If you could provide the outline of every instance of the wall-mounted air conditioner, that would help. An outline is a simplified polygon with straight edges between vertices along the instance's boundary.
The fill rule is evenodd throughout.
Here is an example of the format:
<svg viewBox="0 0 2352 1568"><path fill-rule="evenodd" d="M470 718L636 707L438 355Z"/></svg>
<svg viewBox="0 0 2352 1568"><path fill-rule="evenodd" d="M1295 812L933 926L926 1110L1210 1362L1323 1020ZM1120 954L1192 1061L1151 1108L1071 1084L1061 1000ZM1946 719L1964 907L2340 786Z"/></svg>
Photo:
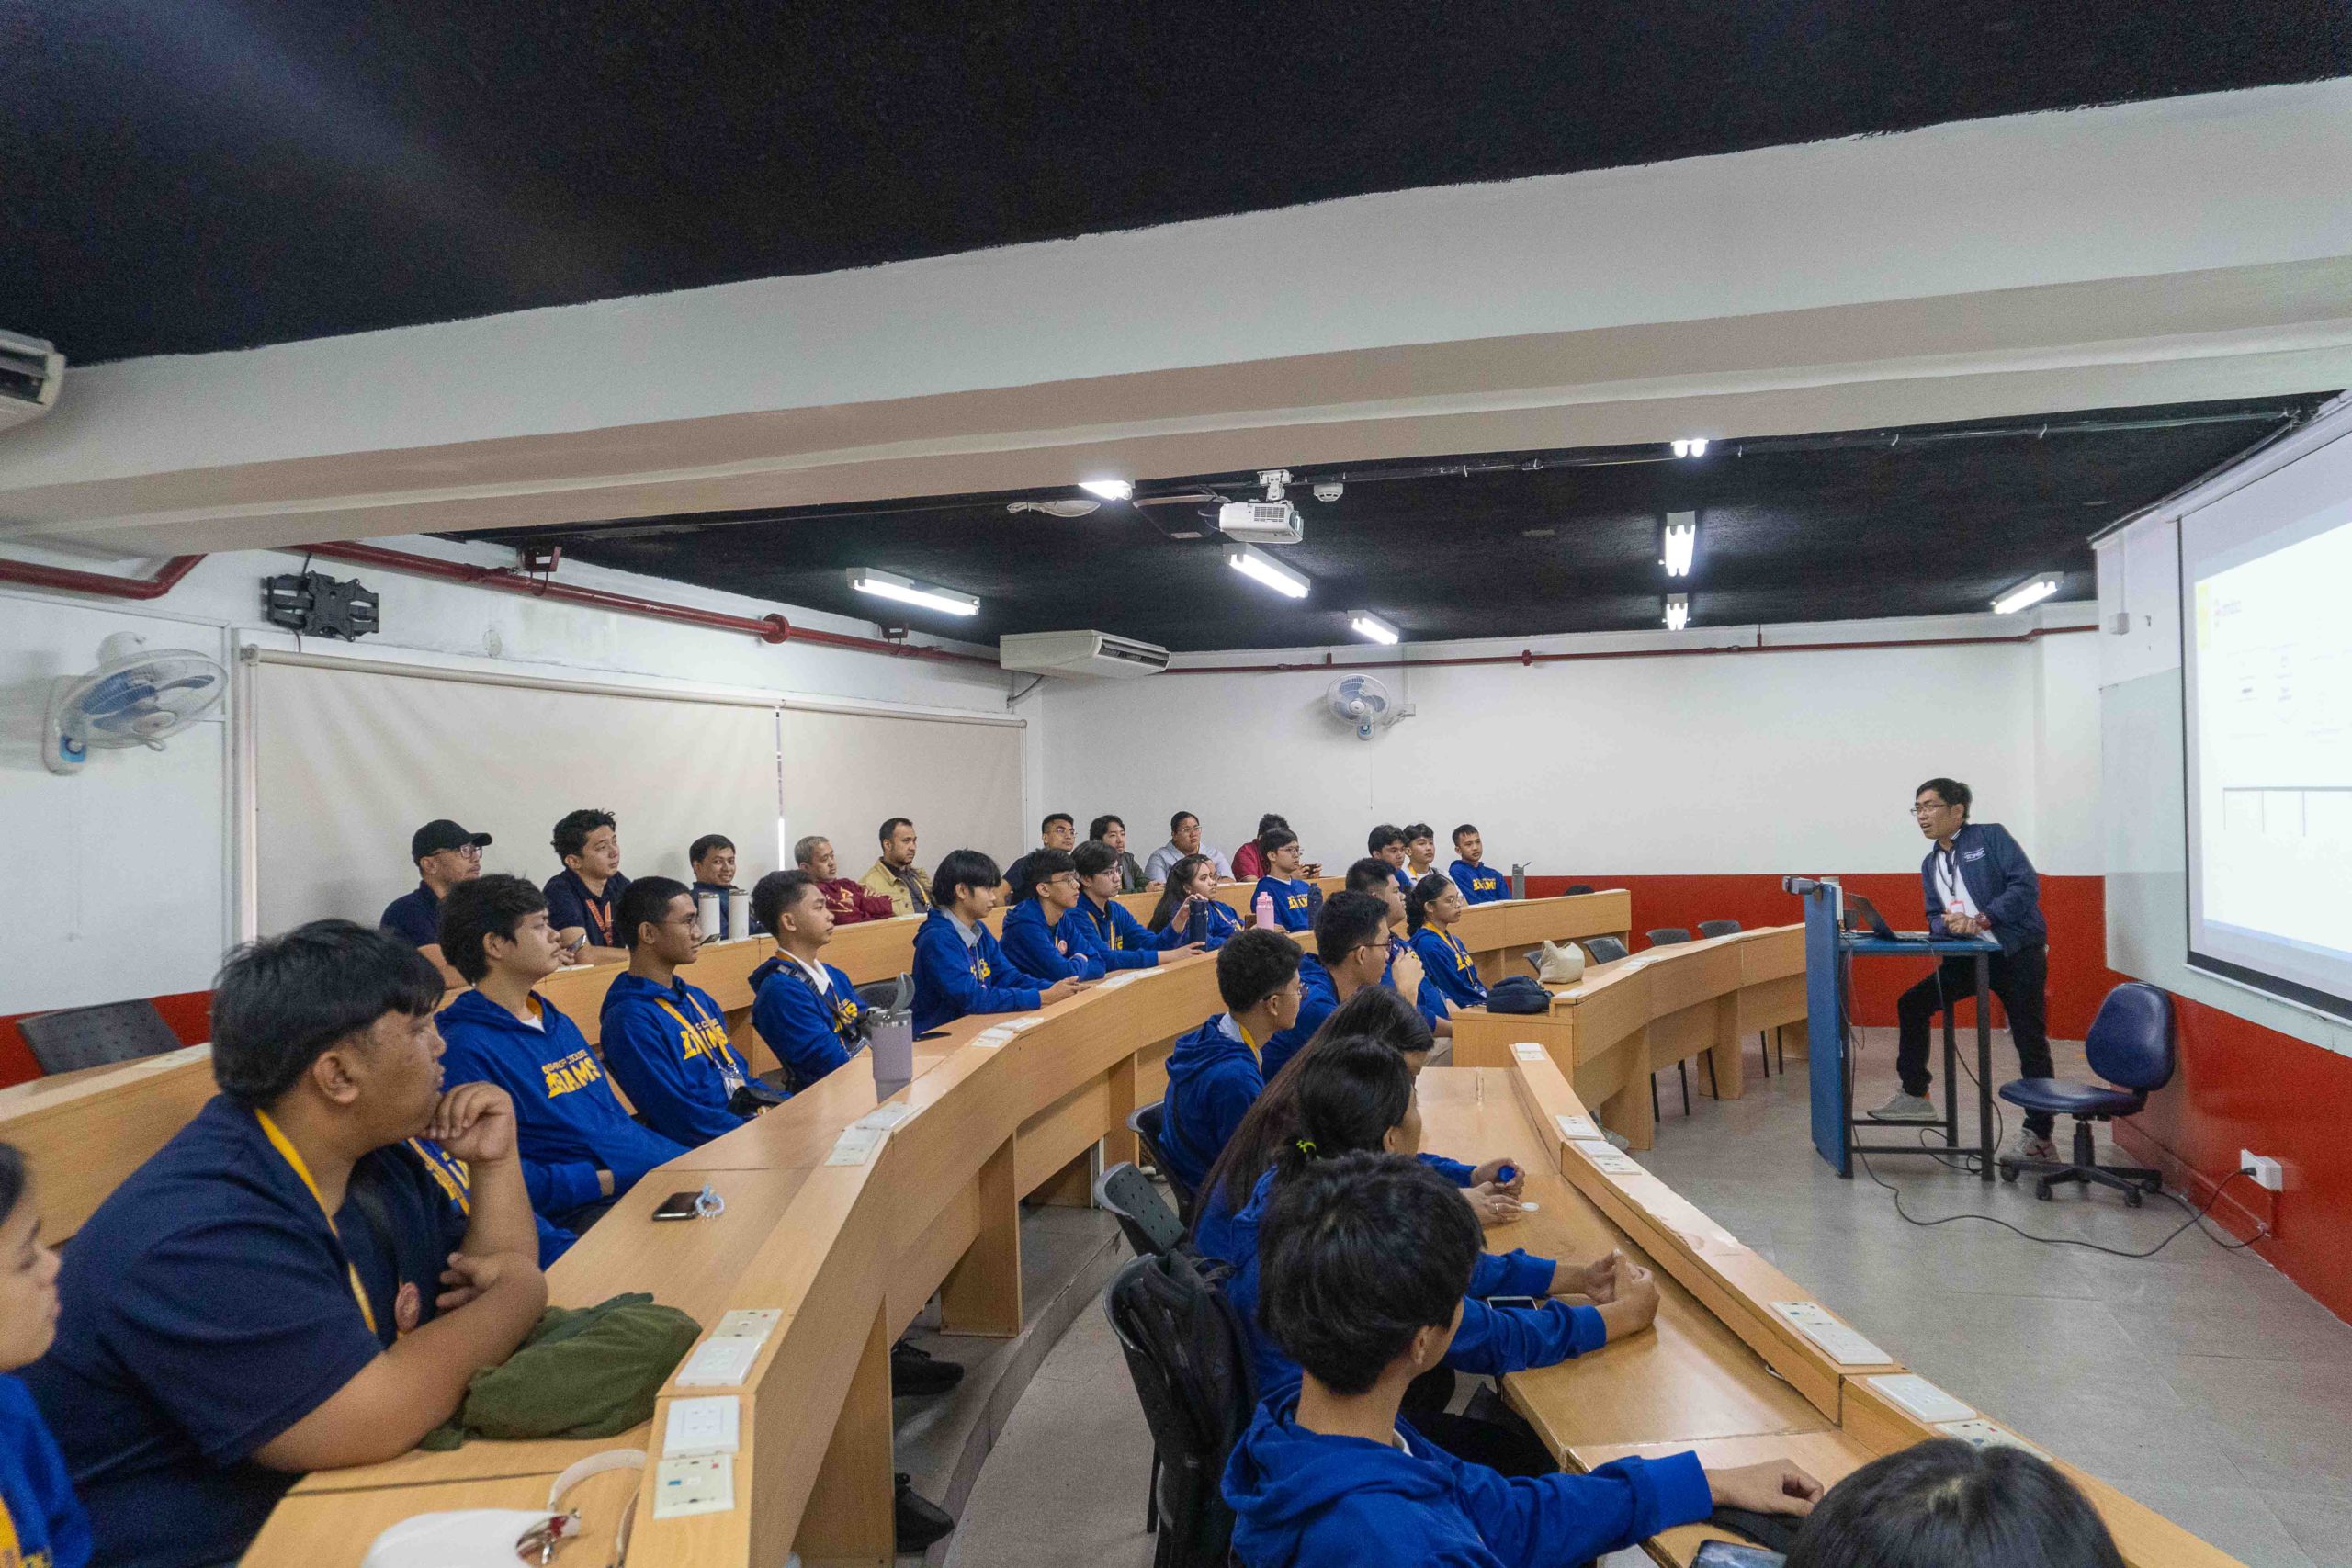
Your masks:
<svg viewBox="0 0 2352 1568"><path fill-rule="evenodd" d="M1167 649L1095 630L1004 635L1000 640L1000 664L1006 671L1079 677L1129 678L1152 674L1166 668L1170 656Z"/></svg>
<svg viewBox="0 0 2352 1568"><path fill-rule="evenodd" d="M65 359L47 342L0 330L0 430L37 418L52 407L62 385Z"/></svg>

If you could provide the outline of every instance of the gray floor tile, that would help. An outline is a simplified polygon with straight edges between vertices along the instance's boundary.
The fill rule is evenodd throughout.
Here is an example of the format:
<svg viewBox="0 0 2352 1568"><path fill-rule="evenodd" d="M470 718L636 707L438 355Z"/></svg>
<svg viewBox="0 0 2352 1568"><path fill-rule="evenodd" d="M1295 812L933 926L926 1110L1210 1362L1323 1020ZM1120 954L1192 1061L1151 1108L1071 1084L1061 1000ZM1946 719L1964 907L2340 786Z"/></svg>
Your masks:
<svg viewBox="0 0 2352 1568"><path fill-rule="evenodd" d="M2260 1495L2264 1503L2318 1568L2352 1568L2352 1500L2299 1493L2265 1492Z"/></svg>
<svg viewBox="0 0 2352 1568"><path fill-rule="evenodd" d="M2252 1568L2312 1568L2312 1561L2258 1495L2245 1489L2120 1483L2119 1488Z"/></svg>

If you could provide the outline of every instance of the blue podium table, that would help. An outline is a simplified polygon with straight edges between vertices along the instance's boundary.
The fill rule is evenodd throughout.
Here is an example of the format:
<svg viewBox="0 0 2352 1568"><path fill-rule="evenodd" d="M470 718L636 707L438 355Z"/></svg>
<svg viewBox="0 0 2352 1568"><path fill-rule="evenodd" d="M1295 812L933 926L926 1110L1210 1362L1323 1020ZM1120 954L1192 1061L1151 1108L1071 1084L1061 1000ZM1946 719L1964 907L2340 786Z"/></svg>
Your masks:
<svg viewBox="0 0 2352 1568"><path fill-rule="evenodd" d="M1851 1179L1853 1155L1977 1155L1981 1181L1994 1180L1996 1157L1992 1088L1989 963L1999 944L1987 938L1941 938L1892 942L1839 930L1829 886L1804 897L1807 931L1808 1043L1813 1139L1817 1151L1843 1179ZM1961 1142L1957 1036L1952 1007L1942 1011L1944 1116L1939 1122L1874 1122L1868 1125L1941 1134L1941 1142L1860 1144L1853 1111L1854 1071L1848 1049L1851 964L1855 959L1929 958L1938 963L1959 954L1975 959L1977 1128L1973 1143Z"/></svg>

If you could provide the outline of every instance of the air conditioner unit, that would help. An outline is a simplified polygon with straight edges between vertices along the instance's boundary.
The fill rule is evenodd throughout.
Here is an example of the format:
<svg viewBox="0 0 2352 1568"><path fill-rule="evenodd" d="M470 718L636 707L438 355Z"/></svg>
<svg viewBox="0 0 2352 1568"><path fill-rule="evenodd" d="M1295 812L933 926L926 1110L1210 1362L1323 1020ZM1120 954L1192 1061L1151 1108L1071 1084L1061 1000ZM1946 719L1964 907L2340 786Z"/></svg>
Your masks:
<svg viewBox="0 0 2352 1568"><path fill-rule="evenodd" d="M1301 542L1302 522L1297 507L1287 502L1227 502L1219 507L1217 517L1220 532L1228 537L1248 542L1265 544L1289 544Z"/></svg>
<svg viewBox="0 0 2352 1568"><path fill-rule="evenodd" d="M48 342L0 331L0 430L35 419L49 410L59 395L65 360Z"/></svg>
<svg viewBox="0 0 2352 1568"><path fill-rule="evenodd" d="M1120 679L1148 675L1165 670L1170 655L1164 648L1097 631L1084 630L1007 635L999 639L1000 665L1007 671L1054 675Z"/></svg>

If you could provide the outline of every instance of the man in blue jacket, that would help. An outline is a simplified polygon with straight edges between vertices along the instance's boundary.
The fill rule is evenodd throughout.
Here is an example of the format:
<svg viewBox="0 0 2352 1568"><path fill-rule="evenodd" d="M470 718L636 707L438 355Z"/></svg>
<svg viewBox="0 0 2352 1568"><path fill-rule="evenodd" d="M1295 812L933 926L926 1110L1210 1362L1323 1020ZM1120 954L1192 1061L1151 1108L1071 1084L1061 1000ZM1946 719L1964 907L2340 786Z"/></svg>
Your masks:
<svg viewBox="0 0 2352 1568"><path fill-rule="evenodd" d="M1034 1010L1078 993L1085 985L1070 978L1046 979L1029 976L1012 964L983 920L995 906L1003 875L991 858L978 851L957 850L943 859L933 874L931 891L935 901L914 939L912 1025L919 1036L967 1014Z"/></svg>
<svg viewBox="0 0 2352 1568"><path fill-rule="evenodd" d="M1454 829L1452 838L1458 856L1447 872L1470 905L1508 900L1510 897L1510 884L1500 872L1482 864L1483 842L1478 829L1473 825L1465 823Z"/></svg>
<svg viewBox="0 0 2352 1568"><path fill-rule="evenodd" d="M1264 1086L1259 1051L1296 1018L1301 997L1299 976L1301 956L1295 942L1283 933L1250 929L1238 932L1218 953L1216 965L1219 995L1227 1009L1177 1041L1168 1059L1159 1148L1173 1179L1194 1193Z"/></svg>
<svg viewBox="0 0 2352 1568"><path fill-rule="evenodd" d="M1993 938L2002 950L1989 959L1989 986L2004 1005L2024 1077L2050 1077L2053 1068L2046 1033L2047 927L2039 907L2039 878L2022 849L2001 825L1969 821L1973 793L1962 781L1939 777L1923 784L1915 794L1914 815L1922 834L1934 844L1922 864L1923 888L1930 934ZM1941 1115L1928 1099L1930 1022L1938 1010L1974 997L1974 959L1953 954L1898 998L1898 1068L1903 1090L1871 1115L1881 1121L1941 1121ZM2024 1161L2055 1161L2052 1114L2030 1111L2003 1157Z"/></svg>
<svg viewBox="0 0 2352 1568"><path fill-rule="evenodd" d="M1221 1491L1236 1515L1233 1552L1249 1568L1527 1568L1584 1562L1635 1544L1675 1526L1704 1520L1718 1505L1781 1514L1806 1514L1824 1492L1819 1483L1785 1461L1707 1471L1691 1452L1609 1462L1582 1476L1557 1472L1514 1480L1450 1455L1399 1417L1407 1389L1417 1376L1438 1366L1453 1337L1481 1241L1476 1221L1442 1178L1401 1156L1361 1154L1324 1163L1286 1185L1265 1218L1261 1322L1304 1371L1295 1394L1265 1402L1229 1459Z"/></svg>
<svg viewBox="0 0 2352 1568"><path fill-rule="evenodd" d="M1117 899L1122 874L1120 852L1105 842L1091 840L1077 846L1071 856L1080 896L1072 912L1061 924L1074 949L1081 948L1107 971L1158 966L1164 955L1183 956L1204 950L1204 944L1185 942L1185 925L1173 920L1159 933L1151 932Z"/></svg>
<svg viewBox="0 0 2352 1568"><path fill-rule="evenodd" d="M632 883L618 905L620 933L631 954L628 971L612 980L602 1007L600 1043L605 1064L642 1121L662 1135L691 1148L736 1129L763 1104L745 1090L752 1070L731 1043L725 1011L708 993L684 981L676 970L693 962L701 941L695 898L686 886L668 877L645 877Z"/></svg>
<svg viewBox="0 0 2352 1568"><path fill-rule="evenodd" d="M784 1066L786 1084L796 1094L847 1063L862 1046L865 1009L849 975L821 960L820 952L834 935L836 918L822 880L797 869L770 873L755 885L750 899L752 919L775 937L779 951L752 972L753 1027Z"/></svg>
<svg viewBox="0 0 2352 1568"><path fill-rule="evenodd" d="M1093 954L1070 918L1080 899L1080 881L1070 853L1049 846L1028 852L1015 864L1015 874L1028 880L1014 885L1012 903L1002 922L1001 942L1006 957L1016 970L1046 982L1061 979L1099 980L1106 974L1106 964Z"/></svg>
<svg viewBox="0 0 2352 1568"><path fill-rule="evenodd" d="M442 902L441 939L445 956L473 987L437 1016L447 1083L487 1082L505 1089L514 1104L523 1173L535 1210L574 1234L584 1230L646 1172L684 1153L684 1145L630 1119L578 1027L533 988L564 965L563 940L548 920L547 901L538 889L518 877L494 874L454 887Z"/></svg>
<svg viewBox="0 0 2352 1568"><path fill-rule="evenodd" d="M1294 1021L1266 1042L1261 1053L1264 1075L1271 1080L1314 1036L1339 1006L1364 987L1380 983L1388 966L1388 907L1381 898L1364 893L1341 891L1324 902L1314 919L1315 953L1301 960L1298 971L1302 998Z"/></svg>

